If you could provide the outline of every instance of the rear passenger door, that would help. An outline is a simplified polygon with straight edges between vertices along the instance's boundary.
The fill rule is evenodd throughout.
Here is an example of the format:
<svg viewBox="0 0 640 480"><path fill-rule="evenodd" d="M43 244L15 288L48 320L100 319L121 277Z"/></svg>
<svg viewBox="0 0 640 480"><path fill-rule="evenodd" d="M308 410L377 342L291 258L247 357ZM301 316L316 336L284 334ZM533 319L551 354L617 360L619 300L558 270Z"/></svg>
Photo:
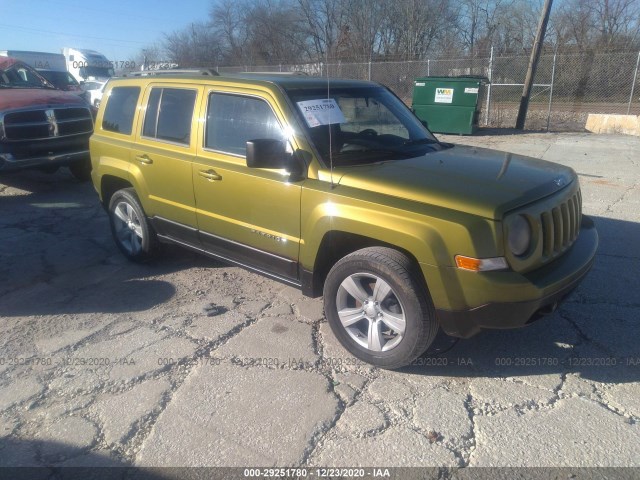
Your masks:
<svg viewBox="0 0 640 480"><path fill-rule="evenodd" d="M195 158L195 150L198 135L197 106L203 88L195 85L151 83L145 91L142 103L143 107L139 120L131 170L132 174L137 177L138 184L143 186L147 213L152 218L159 233L178 240L197 242L195 204L193 189L191 164Z"/></svg>
<svg viewBox="0 0 640 480"><path fill-rule="evenodd" d="M284 117L267 93L244 94L209 90L201 115L205 118L203 138L198 147L198 158L193 167L193 179L199 229L202 242L207 249L231 259L286 279L296 280L300 238L300 208L301 182L291 181L285 170L249 168L246 164L246 144L248 140L268 138L291 141L287 136Z"/></svg>

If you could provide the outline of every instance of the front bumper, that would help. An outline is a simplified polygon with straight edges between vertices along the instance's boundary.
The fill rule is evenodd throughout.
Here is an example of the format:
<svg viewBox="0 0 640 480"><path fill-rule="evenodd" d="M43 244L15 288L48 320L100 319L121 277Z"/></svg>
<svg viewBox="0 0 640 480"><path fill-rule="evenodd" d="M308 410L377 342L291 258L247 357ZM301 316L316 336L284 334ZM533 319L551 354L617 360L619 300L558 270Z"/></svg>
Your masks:
<svg viewBox="0 0 640 480"><path fill-rule="evenodd" d="M576 241L568 251L559 258L547 265L532 272L521 274L514 272L492 272L482 273L462 272L449 272L449 278L443 282L445 290L447 284L464 298L470 298L474 303L484 297L487 302L479 302L479 306L460 309L438 307L435 299L437 317L443 330L449 335L466 338L476 334L482 329L516 328L530 323L545 313L550 313L584 278L593 264L598 244L598 234L592 220L583 215L580 233Z"/></svg>
<svg viewBox="0 0 640 480"><path fill-rule="evenodd" d="M12 154L8 153L4 154L0 152L0 172L6 172L17 171L32 168L44 167L56 165L57 166L64 166L82 160L89 159L89 150L76 151L76 152L47 155L39 155L31 157L17 159Z"/></svg>

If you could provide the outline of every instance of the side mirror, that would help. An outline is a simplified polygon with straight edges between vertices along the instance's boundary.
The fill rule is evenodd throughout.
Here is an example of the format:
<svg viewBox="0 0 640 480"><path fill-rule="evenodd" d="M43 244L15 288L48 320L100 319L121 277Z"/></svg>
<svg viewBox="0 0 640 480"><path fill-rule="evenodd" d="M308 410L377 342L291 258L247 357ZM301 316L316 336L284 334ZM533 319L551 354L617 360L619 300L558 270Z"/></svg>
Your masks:
<svg viewBox="0 0 640 480"><path fill-rule="evenodd" d="M428 122L425 120L420 120L424 127L428 129L429 129Z"/></svg>
<svg viewBox="0 0 640 480"><path fill-rule="evenodd" d="M274 139L254 139L246 142L246 162L248 167L253 168L261 168L284 169L291 174L291 178L300 179L305 178L307 165L303 157L299 151L293 154L286 152L286 142Z"/></svg>

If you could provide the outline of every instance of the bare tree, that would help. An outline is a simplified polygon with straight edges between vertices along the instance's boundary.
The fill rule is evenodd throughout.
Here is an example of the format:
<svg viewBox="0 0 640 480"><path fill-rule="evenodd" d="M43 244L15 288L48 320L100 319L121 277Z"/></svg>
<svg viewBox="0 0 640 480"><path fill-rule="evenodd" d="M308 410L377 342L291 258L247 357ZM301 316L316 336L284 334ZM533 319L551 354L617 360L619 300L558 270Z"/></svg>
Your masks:
<svg viewBox="0 0 640 480"><path fill-rule="evenodd" d="M212 0L208 23L194 23L166 35L160 46L147 48L145 53L150 62L157 58L185 65L233 65L290 64L322 61L328 58L334 60L398 58L410 59L459 55L484 56L492 46L497 54L519 54L531 48L541 0ZM598 51L615 48L640 48L640 0L562 0L552 11L546 43L559 51Z"/></svg>
<svg viewBox="0 0 640 480"><path fill-rule="evenodd" d="M303 31L301 18L296 11L294 4L289 0L260 0L251 5L245 12L245 28L247 29L248 45L252 52L252 56L264 64L285 63L294 63L304 57L306 52L304 47L305 37Z"/></svg>
<svg viewBox="0 0 640 480"><path fill-rule="evenodd" d="M640 26L640 9L638 0L596 0L589 3L593 14L596 27L599 33L599 43L606 47L623 46L627 46L637 40L639 35L638 30Z"/></svg>
<svg viewBox="0 0 640 480"><path fill-rule="evenodd" d="M516 0L465 0L460 3L459 31L467 52L471 55L475 56L489 50L491 46L496 45L498 38L496 37L500 24L501 13L506 9L512 8Z"/></svg>
<svg viewBox="0 0 640 480"><path fill-rule="evenodd" d="M558 47L573 47L579 50L583 50L588 49L593 46L594 40L594 28L593 13L590 7L591 0L568 0L562 3L560 7L556 12L555 16L552 15L551 22L557 38L556 40Z"/></svg>
<svg viewBox="0 0 640 480"><path fill-rule="evenodd" d="M346 20L346 0L297 0L297 5L300 10L303 28L308 40L307 40L316 59L322 59L328 57L335 58L340 50L346 48L345 41L345 35L348 30Z"/></svg>
<svg viewBox="0 0 640 480"><path fill-rule="evenodd" d="M208 25L200 23L194 23L183 29L166 35L163 43L167 58L165 59L182 67L195 66L205 66L212 67L218 65L222 58L222 50L221 43L217 35Z"/></svg>
<svg viewBox="0 0 640 480"><path fill-rule="evenodd" d="M579 51L619 48L640 48L640 0L566 0L556 14L556 18L551 20L557 35L557 40L559 47L573 48Z"/></svg>
<svg viewBox="0 0 640 480"><path fill-rule="evenodd" d="M457 13L449 0L399 0L389 6L382 35L382 52L387 55L402 56L406 58L416 58L427 54L436 43L445 44L449 42L437 42L447 37L447 32L451 32L457 23ZM443 54L442 50L435 54Z"/></svg>
<svg viewBox="0 0 640 480"><path fill-rule="evenodd" d="M221 0L223 1L213 3L209 14L210 18L210 25L219 36L224 50L224 62L230 65L239 65L245 63L252 63L252 59L248 47L249 41L248 30L245 23L246 21L245 15L247 2L232 0Z"/></svg>

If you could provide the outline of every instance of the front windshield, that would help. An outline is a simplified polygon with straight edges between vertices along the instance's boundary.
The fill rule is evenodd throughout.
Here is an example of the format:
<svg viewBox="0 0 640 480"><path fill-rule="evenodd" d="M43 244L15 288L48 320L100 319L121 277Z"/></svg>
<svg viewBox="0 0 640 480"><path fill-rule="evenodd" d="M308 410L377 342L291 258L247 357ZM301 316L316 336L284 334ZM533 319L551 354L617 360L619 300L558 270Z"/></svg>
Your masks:
<svg viewBox="0 0 640 480"><path fill-rule="evenodd" d="M65 71L56 71L50 70L48 71L40 71L39 73L55 86L61 88L72 86L76 86L79 84L72 75Z"/></svg>
<svg viewBox="0 0 640 480"><path fill-rule="evenodd" d="M0 70L0 88L53 88L49 83L34 70L30 67L21 63L16 63L3 70Z"/></svg>
<svg viewBox="0 0 640 480"><path fill-rule="evenodd" d="M437 140L415 117L407 107L387 89L377 86L365 87L349 87L330 89L328 96L326 89L291 88L286 91L297 107L298 113L310 139L326 165L331 163L335 166L372 163L376 162L410 157L423 154L437 145Z"/></svg>
<svg viewBox="0 0 640 480"><path fill-rule="evenodd" d="M114 70L111 68L99 66L88 66L80 68L80 76L85 79L90 77L101 78L109 78L114 76Z"/></svg>

